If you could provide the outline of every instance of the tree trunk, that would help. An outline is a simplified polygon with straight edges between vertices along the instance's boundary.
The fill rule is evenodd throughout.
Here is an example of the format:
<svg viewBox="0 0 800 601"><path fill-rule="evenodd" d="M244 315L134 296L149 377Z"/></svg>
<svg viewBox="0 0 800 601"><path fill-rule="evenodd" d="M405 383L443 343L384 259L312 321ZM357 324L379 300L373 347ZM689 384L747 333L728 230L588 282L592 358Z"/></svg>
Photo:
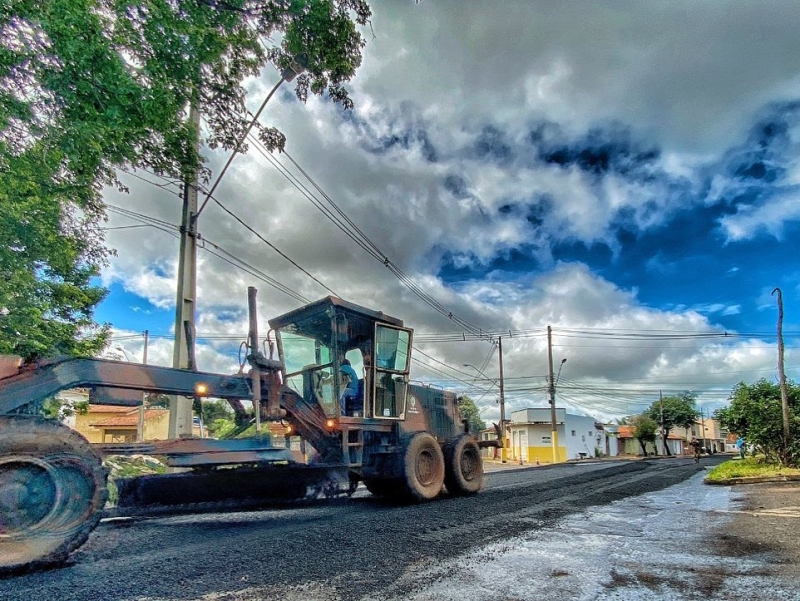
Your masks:
<svg viewBox="0 0 800 601"><path fill-rule="evenodd" d="M672 454L667 443L668 440L669 430L664 430L664 433L662 439L662 443L664 447L666 457L667 456L672 456Z"/></svg>
<svg viewBox="0 0 800 601"><path fill-rule="evenodd" d="M647 448L646 450L646 445L643 439L636 439L639 441L642 452L645 457L648 455Z"/></svg>

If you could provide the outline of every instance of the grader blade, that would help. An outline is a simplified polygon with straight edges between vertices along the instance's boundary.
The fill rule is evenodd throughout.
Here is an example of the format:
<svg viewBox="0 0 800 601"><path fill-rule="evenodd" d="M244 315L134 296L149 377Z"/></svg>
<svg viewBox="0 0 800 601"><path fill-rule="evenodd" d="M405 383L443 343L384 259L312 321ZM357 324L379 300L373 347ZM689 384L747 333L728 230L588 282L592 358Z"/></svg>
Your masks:
<svg viewBox="0 0 800 601"><path fill-rule="evenodd" d="M233 511L251 509L317 497L321 494L327 496L332 489L334 466L311 466L300 464L290 464L216 469L164 475L150 475L116 480L118 492L117 513L123 515L127 513L176 512ZM340 486L338 494L345 494L347 490ZM346 469L342 468L343 480L347 480Z"/></svg>

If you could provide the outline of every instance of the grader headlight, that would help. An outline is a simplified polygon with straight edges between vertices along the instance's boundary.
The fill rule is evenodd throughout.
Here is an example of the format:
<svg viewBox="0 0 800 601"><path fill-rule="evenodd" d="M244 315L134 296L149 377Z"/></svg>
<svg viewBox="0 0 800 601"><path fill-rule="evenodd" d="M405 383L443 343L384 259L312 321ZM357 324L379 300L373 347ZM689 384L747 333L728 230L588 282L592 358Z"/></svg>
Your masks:
<svg viewBox="0 0 800 601"><path fill-rule="evenodd" d="M195 396L202 397L206 396L208 393L208 385L199 381L198 383L196 383L194 388L195 390Z"/></svg>

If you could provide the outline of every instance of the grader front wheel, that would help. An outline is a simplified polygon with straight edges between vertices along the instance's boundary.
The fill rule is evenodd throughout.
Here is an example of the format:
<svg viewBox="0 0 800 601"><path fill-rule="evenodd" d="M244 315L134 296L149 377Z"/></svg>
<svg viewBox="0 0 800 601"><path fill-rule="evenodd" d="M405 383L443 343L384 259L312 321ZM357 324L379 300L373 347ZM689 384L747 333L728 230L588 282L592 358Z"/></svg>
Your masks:
<svg viewBox="0 0 800 601"><path fill-rule="evenodd" d="M100 519L100 512L107 498L106 473L99 457L79 434L56 422L21 416L1 416L0 421L0 573L23 570L60 562L85 541Z"/></svg>

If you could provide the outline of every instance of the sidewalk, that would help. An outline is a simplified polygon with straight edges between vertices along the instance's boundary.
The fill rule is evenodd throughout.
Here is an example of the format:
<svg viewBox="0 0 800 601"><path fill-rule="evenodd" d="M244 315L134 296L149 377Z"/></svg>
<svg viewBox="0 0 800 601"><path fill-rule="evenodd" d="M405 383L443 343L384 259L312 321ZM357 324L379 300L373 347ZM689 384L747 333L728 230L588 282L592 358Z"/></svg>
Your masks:
<svg viewBox="0 0 800 601"><path fill-rule="evenodd" d="M564 465L564 463L557 464L541 463L538 465L531 463L521 463L517 460L512 461L510 459L505 462L498 460L484 459L484 472L488 473L502 471L518 470L527 469L547 467L554 465ZM585 461L587 464L589 461Z"/></svg>
<svg viewBox="0 0 800 601"><path fill-rule="evenodd" d="M617 455L619 456L602 457L596 458L592 457L588 457L584 459L569 459L565 461L554 464L548 462L542 461L538 464L530 462L521 463L518 459L509 459L504 463L497 459L493 459L483 458L484 472L490 472L545 467L556 465L575 465L606 462L613 461L632 461L655 460L682 459L690 459L692 455L672 455L668 456L662 455L643 456L635 455ZM733 456L733 453L718 453L713 456L721 458Z"/></svg>

